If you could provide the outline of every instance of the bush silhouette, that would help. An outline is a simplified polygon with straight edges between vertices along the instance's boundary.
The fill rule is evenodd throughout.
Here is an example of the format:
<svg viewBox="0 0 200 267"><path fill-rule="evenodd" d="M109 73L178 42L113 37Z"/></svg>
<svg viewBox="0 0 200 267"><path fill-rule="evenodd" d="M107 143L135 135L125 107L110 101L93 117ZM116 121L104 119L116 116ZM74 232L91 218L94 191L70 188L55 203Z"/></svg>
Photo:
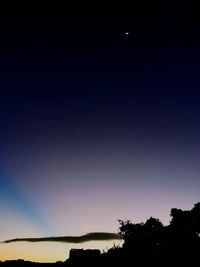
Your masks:
<svg viewBox="0 0 200 267"><path fill-rule="evenodd" d="M180 263L182 262L186 262L190 263L198 260L198 254L200 250L200 201L190 210L183 211L183 210L175 208L171 208L171 220L170 225L164 226L159 219L150 217L145 223L139 223L135 224L128 220L127 221L119 220L120 228L119 226L120 234L124 241L123 248L127 257L132 258L141 262L147 258L155 263L162 259L168 260L173 259Z"/></svg>

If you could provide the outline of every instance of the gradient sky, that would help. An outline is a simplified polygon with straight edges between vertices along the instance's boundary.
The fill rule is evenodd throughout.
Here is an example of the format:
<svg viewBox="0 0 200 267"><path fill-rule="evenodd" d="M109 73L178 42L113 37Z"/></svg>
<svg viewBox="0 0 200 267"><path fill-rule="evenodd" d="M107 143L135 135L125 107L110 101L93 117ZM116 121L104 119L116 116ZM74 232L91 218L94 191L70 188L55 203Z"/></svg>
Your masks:
<svg viewBox="0 0 200 267"><path fill-rule="evenodd" d="M186 8L168 14L168 10L160 8L158 12L136 7L129 12L97 14L97 10L88 15L56 10L52 13L42 12L32 16L28 11L21 16L15 13L1 18L0 73L0 240L27 237L36 237L70 235L80 235L90 232L118 232L118 219L130 219L134 222L141 222L152 216L159 218L165 224L169 224L171 207L191 209L194 203L199 202L200 188L200 139L200 80L199 76L200 66L200 34L199 19ZM22 258L39 261L65 260L70 247L98 247L102 249L113 245L113 241L82 244L78 245L53 243L31 244L26 243L0 244L0 260ZM126 31L131 32L127 37Z"/></svg>

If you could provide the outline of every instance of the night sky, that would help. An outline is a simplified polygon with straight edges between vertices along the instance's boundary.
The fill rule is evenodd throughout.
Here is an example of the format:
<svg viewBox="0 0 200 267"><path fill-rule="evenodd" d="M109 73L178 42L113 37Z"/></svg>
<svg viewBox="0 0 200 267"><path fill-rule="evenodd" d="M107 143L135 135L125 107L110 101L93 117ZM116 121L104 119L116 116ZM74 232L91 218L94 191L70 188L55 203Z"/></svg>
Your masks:
<svg viewBox="0 0 200 267"><path fill-rule="evenodd" d="M200 200L200 75L200 20L194 9L186 6L172 7L135 6L124 10L99 12L98 7L91 12L86 12L62 8L40 9L33 13L30 7L24 13L12 12L5 13L0 20L0 216L0 242L11 238L81 235L91 232L118 232L118 219L129 219L135 222L141 222L152 216L159 218L165 224L169 224L171 207L189 209ZM14 244L0 244L0 260L20 258L39 261L64 260L67 256L66 252L74 244L46 243L30 244L22 242ZM113 245L113 241L92 243L78 246L106 248Z"/></svg>

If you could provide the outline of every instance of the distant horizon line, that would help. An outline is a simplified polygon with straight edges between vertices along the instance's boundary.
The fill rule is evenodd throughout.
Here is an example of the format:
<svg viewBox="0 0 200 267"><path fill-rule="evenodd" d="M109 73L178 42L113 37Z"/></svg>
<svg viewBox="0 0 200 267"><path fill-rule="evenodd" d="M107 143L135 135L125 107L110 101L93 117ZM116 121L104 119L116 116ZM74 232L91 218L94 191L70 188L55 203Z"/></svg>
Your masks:
<svg viewBox="0 0 200 267"><path fill-rule="evenodd" d="M3 243L23 242L53 242L72 243L82 243L92 241L100 241L117 240L121 240L120 234L115 233L103 232L92 232L84 235L78 236L61 236L49 237L29 238L20 238L10 239L0 242Z"/></svg>

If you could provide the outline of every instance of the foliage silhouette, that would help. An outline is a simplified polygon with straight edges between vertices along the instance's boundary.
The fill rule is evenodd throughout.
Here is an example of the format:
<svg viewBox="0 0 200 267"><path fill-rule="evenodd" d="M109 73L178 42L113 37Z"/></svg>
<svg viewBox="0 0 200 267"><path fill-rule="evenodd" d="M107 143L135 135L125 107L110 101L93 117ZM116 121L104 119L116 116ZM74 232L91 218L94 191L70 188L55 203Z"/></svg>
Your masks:
<svg viewBox="0 0 200 267"><path fill-rule="evenodd" d="M61 265L68 266L121 266L141 266L150 265L159 266L172 264L177 266L184 265L192 266L199 262L200 242L200 202L195 204L191 210L183 210L175 208L171 208L171 220L169 225L165 226L162 223L159 219L151 217L144 222L135 224L128 220L127 221L119 220L119 234L124 241L123 246L122 247L116 246L101 254L95 256L93 252L81 250L78 254L83 256L70 258L64 262L55 263L54 265L61 266ZM12 262L0 262L0 266L21 266L40 265L42 264L19 261L14 261ZM53 264L46 264L49 266Z"/></svg>
<svg viewBox="0 0 200 267"><path fill-rule="evenodd" d="M148 257L148 261L157 264L164 259L170 264L170 260L176 261L180 263L184 263L188 262L190 264L198 260L198 254L200 251L200 202L195 204L191 210L184 211L180 209L174 208L171 209L171 223L167 226L163 226L159 219L150 217L145 223L139 223L135 224L128 220L127 221L119 220L120 228L119 228L121 237L124 239L123 249L127 258L143 263L144 263Z"/></svg>

